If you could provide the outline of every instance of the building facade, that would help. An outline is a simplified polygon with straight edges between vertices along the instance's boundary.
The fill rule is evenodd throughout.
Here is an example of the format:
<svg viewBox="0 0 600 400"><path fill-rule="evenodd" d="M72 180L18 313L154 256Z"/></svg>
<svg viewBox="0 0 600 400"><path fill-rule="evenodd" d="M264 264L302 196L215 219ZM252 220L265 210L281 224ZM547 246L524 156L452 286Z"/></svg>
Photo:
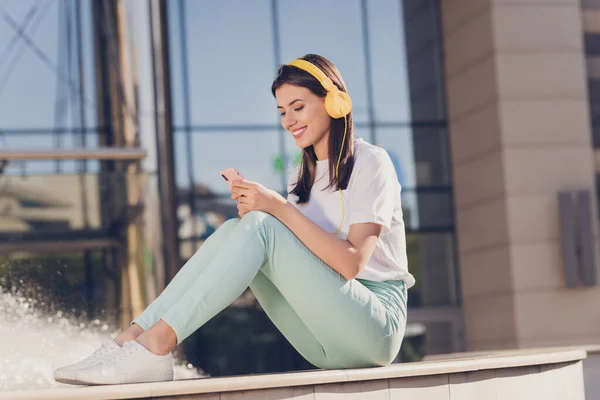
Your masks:
<svg viewBox="0 0 600 400"><path fill-rule="evenodd" d="M564 0L545 3L529 1L353 0L287 2L279 0L227 1L189 0L20 1L9 4L0 33L0 74L0 135L6 152L22 150L22 161L9 160L0 176L0 287L37 293L57 307L124 326L153 299L210 234L237 211L218 172L226 167L236 167L247 177L285 194L287 171L300 157L292 137L282 129L270 87L279 65L307 53L323 54L338 66L353 98L356 135L385 149L392 158L402 187L410 268L418 283L409 292L409 327L398 361L414 361L426 354L483 349L593 343L600 329L592 315L600 294L596 286L597 252L596 246L597 212L594 106L595 39L600 2ZM309 367L270 323L249 291L188 339L183 347L186 358L213 375L302 369ZM71 151L99 148L144 149L144 160L74 157ZM56 159L35 161L33 149L53 150ZM559 202L577 191L584 202ZM568 224L572 214L589 223Z"/></svg>

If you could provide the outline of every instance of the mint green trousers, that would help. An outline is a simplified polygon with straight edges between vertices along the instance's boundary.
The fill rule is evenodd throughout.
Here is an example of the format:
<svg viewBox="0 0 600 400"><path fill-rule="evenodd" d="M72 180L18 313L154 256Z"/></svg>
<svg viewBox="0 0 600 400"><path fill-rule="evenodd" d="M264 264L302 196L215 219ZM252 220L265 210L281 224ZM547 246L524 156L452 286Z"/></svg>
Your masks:
<svg viewBox="0 0 600 400"><path fill-rule="evenodd" d="M405 330L407 291L403 281L377 282L353 279L347 280L312 253L285 225L268 213L253 211L243 217L229 220L210 236L201 247L187 262L158 297L133 321L146 330L161 319L174 329L179 343L233 302L249 287L268 316L291 344L305 359L316 367L330 369L382 366L390 364L399 351Z"/></svg>

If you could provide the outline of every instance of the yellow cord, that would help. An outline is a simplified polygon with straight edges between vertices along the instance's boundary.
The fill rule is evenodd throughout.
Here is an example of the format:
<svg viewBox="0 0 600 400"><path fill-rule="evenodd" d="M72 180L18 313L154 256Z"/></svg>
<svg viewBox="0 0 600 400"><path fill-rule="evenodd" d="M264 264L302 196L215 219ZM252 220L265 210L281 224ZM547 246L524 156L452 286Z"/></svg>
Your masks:
<svg viewBox="0 0 600 400"><path fill-rule="evenodd" d="M344 147L347 130L347 123L346 116L344 116L344 134L342 143L339 155L335 173L336 179L336 181L338 185L338 191L339 191L342 208L342 219L339 225L333 234L337 234L341 228L343 224L345 215L343 197L341 188L339 186L338 175L338 171L342 153L343 153L343 149Z"/></svg>

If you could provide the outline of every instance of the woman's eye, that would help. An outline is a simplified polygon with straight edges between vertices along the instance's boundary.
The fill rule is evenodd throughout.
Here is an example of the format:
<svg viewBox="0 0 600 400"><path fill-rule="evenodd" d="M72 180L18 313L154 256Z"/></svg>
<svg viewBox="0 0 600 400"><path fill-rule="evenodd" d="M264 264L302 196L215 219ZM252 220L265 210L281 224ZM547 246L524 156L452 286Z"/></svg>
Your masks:
<svg viewBox="0 0 600 400"><path fill-rule="evenodd" d="M293 110L297 112L302 110L304 107L305 106L301 106ZM280 115L282 117L286 114L285 112L281 112Z"/></svg>

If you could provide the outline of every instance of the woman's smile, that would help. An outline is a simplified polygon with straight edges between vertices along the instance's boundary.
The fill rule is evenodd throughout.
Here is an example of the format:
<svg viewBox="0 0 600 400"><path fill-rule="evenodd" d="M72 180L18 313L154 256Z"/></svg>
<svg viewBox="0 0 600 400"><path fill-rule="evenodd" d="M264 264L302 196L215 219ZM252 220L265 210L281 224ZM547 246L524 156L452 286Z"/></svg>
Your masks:
<svg viewBox="0 0 600 400"><path fill-rule="evenodd" d="M297 139L301 138L306 130L306 126L304 126L304 127L293 130L291 130L291 132L295 139Z"/></svg>

